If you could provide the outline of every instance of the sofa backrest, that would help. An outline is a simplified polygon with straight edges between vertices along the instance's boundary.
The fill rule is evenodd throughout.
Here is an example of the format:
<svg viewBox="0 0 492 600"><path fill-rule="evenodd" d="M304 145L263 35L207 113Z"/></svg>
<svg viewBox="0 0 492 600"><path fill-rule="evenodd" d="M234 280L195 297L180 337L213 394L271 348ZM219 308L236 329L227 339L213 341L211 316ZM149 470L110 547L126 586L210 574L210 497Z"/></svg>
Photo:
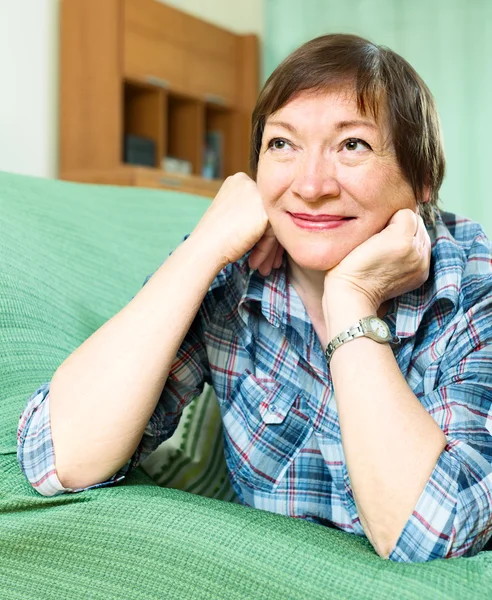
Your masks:
<svg viewBox="0 0 492 600"><path fill-rule="evenodd" d="M117 312L137 293L144 281L194 227L210 204L211 200L178 192L69 183L0 173L0 454L15 452L17 423L28 397L44 382L49 381L59 364L92 333Z"/></svg>

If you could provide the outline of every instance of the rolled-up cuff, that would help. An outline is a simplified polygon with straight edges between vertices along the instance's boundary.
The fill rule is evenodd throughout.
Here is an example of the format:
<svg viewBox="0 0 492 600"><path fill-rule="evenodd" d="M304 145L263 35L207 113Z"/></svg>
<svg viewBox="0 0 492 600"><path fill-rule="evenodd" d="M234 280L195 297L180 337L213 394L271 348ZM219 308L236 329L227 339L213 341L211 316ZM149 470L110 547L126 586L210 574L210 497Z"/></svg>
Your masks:
<svg viewBox="0 0 492 600"><path fill-rule="evenodd" d="M405 525L395 546L389 556L389 560L401 562L423 562L447 556L454 541L453 526L455 520L458 497L458 481L460 466L456 458L445 450L441 454L411 516Z"/></svg>
<svg viewBox="0 0 492 600"><path fill-rule="evenodd" d="M51 432L50 417L50 404L49 387L47 383L33 395L20 419L18 434L18 444L17 455L21 470L36 491L44 496L53 496L68 492L77 492L112 484L124 479L127 472L131 469L137 457L132 457L115 475L103 482L84 488L74 489L64 487L58 478L55 465L55 455Z"/></svg>

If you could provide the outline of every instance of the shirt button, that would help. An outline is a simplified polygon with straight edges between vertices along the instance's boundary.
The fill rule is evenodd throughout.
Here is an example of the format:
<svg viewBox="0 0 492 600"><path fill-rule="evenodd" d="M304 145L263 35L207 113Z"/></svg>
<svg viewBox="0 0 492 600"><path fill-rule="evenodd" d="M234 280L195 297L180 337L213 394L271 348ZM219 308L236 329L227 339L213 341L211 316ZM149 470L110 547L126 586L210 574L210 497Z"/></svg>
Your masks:
<svg viewBox="0 0 492 600"><path fill-rule="evenodd" d="M269 412L273 412L271 413L277 412L277 406L274 404L270 404L269 407Z"/></svg>

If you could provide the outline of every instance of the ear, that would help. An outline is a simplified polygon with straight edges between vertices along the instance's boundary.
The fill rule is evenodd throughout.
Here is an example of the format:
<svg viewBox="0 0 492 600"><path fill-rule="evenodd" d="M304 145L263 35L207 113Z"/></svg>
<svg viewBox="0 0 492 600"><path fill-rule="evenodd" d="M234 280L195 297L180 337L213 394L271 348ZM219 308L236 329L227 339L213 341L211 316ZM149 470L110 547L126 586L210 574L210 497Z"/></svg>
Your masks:
<svg viewBox="0 0 492 600"><path fill-rule="evenodd" d="M426 185L425 185L423 189L422 197L421 202L422 203L424 204L429 202L430 200L431 194L431 190L430 186Z"/></svg>

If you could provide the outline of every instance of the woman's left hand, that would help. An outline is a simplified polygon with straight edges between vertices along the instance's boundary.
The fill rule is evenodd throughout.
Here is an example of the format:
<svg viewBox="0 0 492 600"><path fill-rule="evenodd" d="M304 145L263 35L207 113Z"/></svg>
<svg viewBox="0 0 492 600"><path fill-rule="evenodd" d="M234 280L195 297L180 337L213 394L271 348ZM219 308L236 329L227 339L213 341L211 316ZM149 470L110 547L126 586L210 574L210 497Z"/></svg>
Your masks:
<svg viewBox="0 0 492 600"><path fill-rule="evenodd" d="M323 298L336 298L359 297L364 304L371 307L374 315L385 301L420 287L427 279L429 275L431 250L431 242L421 217L409 209L403 209L396 212L383 230L356 248L335 267L326 273ZM324 310L329 312L329 307L324 303Z"/></svg>
<svg viewBox="0 0 492 600"><path fill-rule="evenodd" d="M276 238L270 224L262 237L255 245L249 257L249 265L252 269L256 269L264 276L268 276L273 269L281 267L284 250Z"/></svg>

